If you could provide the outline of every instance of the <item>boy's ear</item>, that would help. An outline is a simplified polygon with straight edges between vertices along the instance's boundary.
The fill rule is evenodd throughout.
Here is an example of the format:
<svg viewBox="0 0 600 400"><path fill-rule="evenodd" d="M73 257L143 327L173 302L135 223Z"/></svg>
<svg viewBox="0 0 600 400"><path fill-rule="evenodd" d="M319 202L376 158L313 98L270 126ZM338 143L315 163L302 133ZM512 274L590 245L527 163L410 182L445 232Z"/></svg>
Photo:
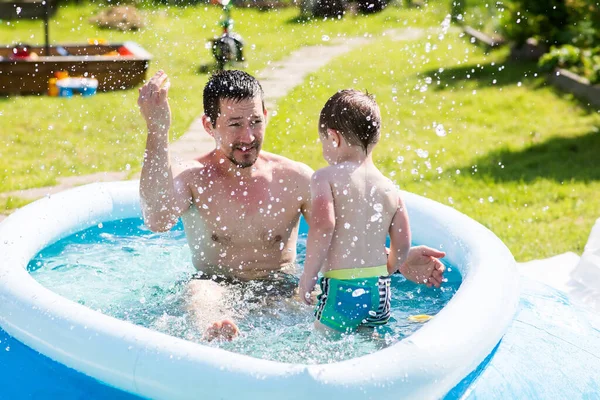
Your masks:
<svg viewBox="0 0 600 400"><path fill-rule="evenodd" d="M328 136L332 138L337 144L339 146L341 143L341 137L340 133L336 130L329 128L328 127L327 132Z"/></svg>

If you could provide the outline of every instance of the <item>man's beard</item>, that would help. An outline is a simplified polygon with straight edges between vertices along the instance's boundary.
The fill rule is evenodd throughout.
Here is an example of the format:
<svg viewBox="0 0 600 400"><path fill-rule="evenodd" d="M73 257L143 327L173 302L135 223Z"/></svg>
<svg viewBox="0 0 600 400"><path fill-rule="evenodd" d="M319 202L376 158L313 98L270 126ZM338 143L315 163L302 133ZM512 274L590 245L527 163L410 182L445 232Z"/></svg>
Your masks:
<svg viewBox="0 0 600 400"><path fill-rule="evenodd" d="M253 166L258 158L261 148L261 143L256 141L251 144L243 144L236 143L231 146L231 152L225 156L235 165L240 168L247 168ZM245 154L242 154L243 159L241 161L235 158L234 152L237 150L242 150L240 149L245 148L249 149L249 153ZM248 154L249 158L245 158Z"/></svg>

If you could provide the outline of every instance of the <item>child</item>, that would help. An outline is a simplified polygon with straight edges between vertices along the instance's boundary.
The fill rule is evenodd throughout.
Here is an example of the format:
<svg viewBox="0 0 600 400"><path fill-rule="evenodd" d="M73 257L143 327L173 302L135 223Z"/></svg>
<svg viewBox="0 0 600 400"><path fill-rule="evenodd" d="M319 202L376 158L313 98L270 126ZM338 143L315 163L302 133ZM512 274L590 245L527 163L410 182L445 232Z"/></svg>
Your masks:
<svg viewBox="0 0 600 400"><path fill-rule="evenodd" d="M373 163L372 152L380 137L381 120L379 107L370 95L354 90L344 90L336 93L328 100L321 112L319 122L319 134L322 144L323 155L329 166L314 172L311 182L312 210L304 270L299 285L300 299L311 305L310 294L316 284L318 272L322 271L323 277L320 283L322 292L318 297L315 326L322 329L328 328L345 333L352 332L360 326L373 326L386 324L390 317L390 275L398 270L407 257L410 246L410 233L408 217L403 202L395 185L380 172ZM389 257L386 253L385 244L388 233L391 240Z"/></svg>

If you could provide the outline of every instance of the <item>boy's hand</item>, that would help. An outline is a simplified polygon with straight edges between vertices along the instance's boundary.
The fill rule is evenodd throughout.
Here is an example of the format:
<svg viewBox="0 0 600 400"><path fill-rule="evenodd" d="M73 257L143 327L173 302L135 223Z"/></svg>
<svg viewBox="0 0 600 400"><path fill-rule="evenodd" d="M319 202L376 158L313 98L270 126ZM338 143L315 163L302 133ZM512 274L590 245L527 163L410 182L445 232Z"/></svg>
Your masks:
<svg viewBox="0 0 600 400"><path fill-rule="evenodd" d="M444 257L446 253L424 246L417 246L410 249L406 262L400 267L400 271L405 278L415 283L424 284L429 287L433 286L439 288L443 280L443 274L445 267L438 258Z"/></svg>
<svg viewBox="0 0 600 400"><path fill-rule="evenodd" d="M298 290L298 294L302 303L309 305L314 305L314 298L310 295L314 289L315 284L316 280L311 278L309 278L302 274L299 285Z"/></svg>

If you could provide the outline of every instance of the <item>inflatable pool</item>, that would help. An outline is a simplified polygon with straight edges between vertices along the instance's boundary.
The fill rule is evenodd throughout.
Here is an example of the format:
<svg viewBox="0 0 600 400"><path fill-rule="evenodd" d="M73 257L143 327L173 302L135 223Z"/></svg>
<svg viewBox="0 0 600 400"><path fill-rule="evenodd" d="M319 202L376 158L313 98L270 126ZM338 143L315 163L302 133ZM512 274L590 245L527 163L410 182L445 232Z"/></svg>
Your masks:
<svg viewBox="0 0 600 400"><path fill-rule="evenodd" d="M512 255L499 239L483 226L449 207L409 193L404 194L410 215L414 241L447 251L449 263L458 267L464 281L449 303L429 322L409 337L385 349L362 357L334 363L313 365L291 364L259 359L183 340L113 318L61 297L37 283L26 270L28 262L41 250L50 244L73 233L104 222L139 217L138 181L88 185L40 200L16 212L0 224L0 327L13 338L53 360L117 389L144 397L161 398L221 398L225 399L272 398L302 398L316 392L327 397L350 399L407 397L412 398L438 398L461 391L460 383L476 381L473 373L488 364L491 356L512 323L519 303L519 280Z"/></svg>

